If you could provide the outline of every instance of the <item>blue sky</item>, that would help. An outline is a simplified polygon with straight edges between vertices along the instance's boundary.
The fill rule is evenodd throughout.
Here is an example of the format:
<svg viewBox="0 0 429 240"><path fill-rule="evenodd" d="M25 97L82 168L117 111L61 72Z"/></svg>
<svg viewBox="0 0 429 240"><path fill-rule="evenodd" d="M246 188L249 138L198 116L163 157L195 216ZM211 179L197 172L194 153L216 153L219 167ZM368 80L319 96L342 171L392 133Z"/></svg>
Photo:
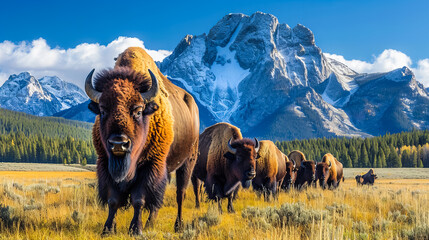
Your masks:
<svg viewBox="0 0 429 240"><path fill-rule="evenodd" d="M280 23L286 23L293 27L299 22L311 29L315 35L316 43L324 52L338 55L348 60L357 60L372 63L387 49L392 49L409 56L411 66L416 67L419 60L429 59L429 1L425 0L397 1L398 0L362 1L232 1L219 0L215 1L108 1L34 1L2 1L0 12L0 42L9 41L17 46L22 41L30 42L42 38L51 49L71 49L80 44L87 43L109 44L120 36L140 39L146 48L156 50L162 49L171 51L186 34L196 35L208 32L210 28L226 14L239 12L249 15L257 11L270 13L277 17ZM0 65L0 72L6 73L5 66Z"/></svg>

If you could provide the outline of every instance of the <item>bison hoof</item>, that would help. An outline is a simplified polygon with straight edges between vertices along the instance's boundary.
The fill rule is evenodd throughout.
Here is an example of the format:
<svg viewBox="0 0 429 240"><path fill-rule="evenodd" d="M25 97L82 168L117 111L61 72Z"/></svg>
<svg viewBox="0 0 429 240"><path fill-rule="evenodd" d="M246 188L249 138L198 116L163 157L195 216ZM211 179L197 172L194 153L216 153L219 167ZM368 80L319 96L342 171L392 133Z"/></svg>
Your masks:
<svg viewBox="0 0 429 240"><path fill-rule="evenodd" d="M232 208L228 208L228 213L235 213L235 210Z"/></svg>
<svg viewBox="0 0 429 240"><path fill-rule="evenodd" d="M129 234L135 236L141 236L143 234L142 231L142 226L141 222L138 222L132 221L129 228Z"/></svg>
<svg viewBox="0 0 429 240"><path fill-rule="evenodd" d="M178 219L177 219L174 225L174 228L175 232L179 232L183 231L183 221L182 221Z"/></svg>
<svg viewBox="0 0 429 240"><path fill-rule="evenodd" d="M143 234L141 229L130 229L129 232L130 235L135 236L142 236Z"/></svg>
<svg viewBox="0 0 429 240"><path fill-rule="evenodd" d="M116 233L116 223L113 223L112 226L107 226L105 225L102 233L101 234L102 237L105 237L110 235Z"/></svg>

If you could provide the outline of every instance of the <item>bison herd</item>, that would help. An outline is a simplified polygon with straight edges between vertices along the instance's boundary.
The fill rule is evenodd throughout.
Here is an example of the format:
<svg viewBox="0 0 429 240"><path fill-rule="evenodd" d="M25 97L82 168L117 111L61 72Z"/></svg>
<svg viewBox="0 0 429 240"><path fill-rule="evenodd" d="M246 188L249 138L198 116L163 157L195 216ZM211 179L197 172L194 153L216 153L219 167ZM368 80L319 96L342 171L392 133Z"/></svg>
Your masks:
<svg viewBox="0 0 429 240"><path fill-rule="evenodd" d="M263 195L265 200L276 197L279 191L293 188L302 189L308 186L316 186L317 180L322 188L337 188L343 179L343 165L331 154L326 154L320 163L306 159L301 151L293 151L287 155L283 154L272 141L244 138L238 128L228 123L218 123L207 128L199 135L199 116L197 104L189 93L173 84L160 72L152 58L142 48L129 48L120 54L113 69L101 71L93 80L93 69L85 80L85 90L91 101L88 107L97 115L93 128L93 142L98 155L97 163L98 195L101 202L109 208L108 216L103 229L103 234L108 234L116 231L115 215L119 208L130 205L134 208L134 215L129 227L130 234L141 235L143 228L141 213L144 208L150 212L145 227L152 226L162 204L169 174L175 172L177 189L175 194L178 206L177 217L174 227L176 232L183 228L182 213L182 204L189 181L192 180L196 207L200 206L200 197L203 187L209 199L217 201L220 211L222 207L222 199L228 198L228 212L234 212L233 202L241 185L244 189L251 186L258 195ZM355 177L358 184L373 184L376 177L371 169L367 174Z"/></svg>

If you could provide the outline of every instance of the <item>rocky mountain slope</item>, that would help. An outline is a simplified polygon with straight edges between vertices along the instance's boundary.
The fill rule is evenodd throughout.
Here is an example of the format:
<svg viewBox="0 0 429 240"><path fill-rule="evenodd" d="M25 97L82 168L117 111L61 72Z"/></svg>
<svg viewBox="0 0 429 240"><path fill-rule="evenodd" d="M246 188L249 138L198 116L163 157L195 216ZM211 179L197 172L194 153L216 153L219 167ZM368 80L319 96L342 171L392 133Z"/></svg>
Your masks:
<svg viewBox="0 0 429 240"><path fill-rule="evenodd" d="M83 102L87 99L85 93L78 87L72 83L68 83L54 76L52 77L44 77L38 80L27 72L24 72L17 75L11 75L7 81L0 87L0 107L3 108L27 113L40 116L49 116L59 111L64 110Z"/></svg>
<svg viewBox="0 0 429 240"><path fill-rule="evenodd" d="M326 57L315 43L315 39L312 31L300 24L292 28L286 24L282 24L272 15L258 12L250 16L242 14L230 14L221 19L208 33L196 36L188 35L179 43L171 55L160 64L161 71L170 78L178 82L193 94L210 116L206 118L229 122L238 126L248 135L280 139L286 139L331 136L366 136L405 130L412 128L429 128L429 113L425 111L417 111L413 109L427 107L428 93L416 80L410 70L406 68L395 70L389 73L371 74L359 74L341 63ZM209 125L202 122L202 126Z"/></svg>

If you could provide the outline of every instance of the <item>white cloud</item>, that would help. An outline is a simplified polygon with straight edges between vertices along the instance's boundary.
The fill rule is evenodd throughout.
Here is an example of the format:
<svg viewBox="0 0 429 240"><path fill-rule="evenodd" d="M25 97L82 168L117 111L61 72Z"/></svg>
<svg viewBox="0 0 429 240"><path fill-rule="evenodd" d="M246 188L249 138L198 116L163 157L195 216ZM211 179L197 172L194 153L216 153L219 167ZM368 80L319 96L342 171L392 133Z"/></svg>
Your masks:
<svg viewBox="0 0 429 240"><path fill-rule="evenodd" d="M414 71L417 79L425 85L425 87L429 87L429 60L427 57L426 59L420 60L419 60L417 64L417 68Z"/></svg>
<svg viewBox="0 0 429 240"><path fill-rule="evenodd" d="M373 56L373 61L369 62L358 60L346 60L343 56L335 54L324 53L326 57L334 59L346 65L355 71L359 73L364 73L387 72L405 66L409 67L414 73L418 81L425 85L425 87L429 87L429 59L419 60L416 67L413 67L411 58L405 54L399 51L391 49L385 49L381 54L377 56Z"/></svg>
<svg viewBox="0 0 429 240"><path fill-rule="evenodd" d="M114 66L114 58L128 47L134 46L144 48L155 61L160 61L172 52L164 50L147 50L144 46L143 41L137 38L119 37L107 45L83 43L74 48L64 49L51 47L47 44L45 39L40 38L31 42L22 42L18 44L7 41L0 43L0 86L4 83L11 74L17 74L24 71L27 71L37 78L55 75L66 81L72 82L83 88L83 82L86 76L92 68L99 70Z"/></svg>

